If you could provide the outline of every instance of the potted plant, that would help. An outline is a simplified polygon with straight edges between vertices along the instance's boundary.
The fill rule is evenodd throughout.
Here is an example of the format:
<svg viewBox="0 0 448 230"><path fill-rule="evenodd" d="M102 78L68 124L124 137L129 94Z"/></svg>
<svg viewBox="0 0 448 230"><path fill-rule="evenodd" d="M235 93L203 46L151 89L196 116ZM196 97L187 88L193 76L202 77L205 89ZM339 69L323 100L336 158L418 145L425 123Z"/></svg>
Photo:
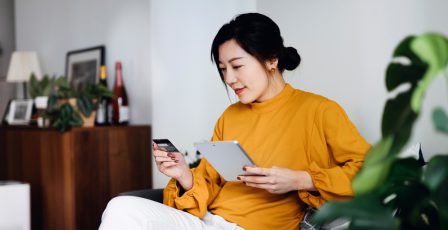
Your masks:
<svg viewBox="0 0 448 230"><path fill-rule="evenodd" d="M386 86L388 91L392 91L402 84L410 85L409 89L401 92L395 97L388 100L384 109L382 121L382 138L369 152L362 168L352 183L355 194L354 199L343 202L327 202L318 212L315 217L316 223L320 223L342 217L350 219L349 229L448 229L448 158L446 154L432 157L426 167L420 151L420 161L414 158L398 158L399 154L411 135L414 123L419 115L422 106L424 94L433 80L438 76L444 76L448 79L448 38L439 33L428 33L418 36L410 36L403 40L394 51L393 60L389 65L386 72ZM448 135L448 117L442 108L436 108L433 112L433 121L436 129Z"/></svg>
<svg viewBox="0 0 448 230"><path fill-rule="evenodd" d="M37 110L37 118L38 126L41 127L45 126L44 112L47 108L48 98L54 91L59 85L63 84L62 80L61 82L62 77L58 78L50 78L47 74L39 81L33 73L30 78L28 86L28 91L31 98L34 99L34 103Z"/></svg>
<svg viewBox="0 0 448 230"><path fill-rule="evenodd" d="M99 100L101 98L110 98L114 95L108 88L101 84L89 85L84 89L77 91L70 86L66 79L62 77L59 80L58 89L49 97L48 104L48 108L45 115L50 119L52 126L63 132L72 127L78 126L93 127Z"/></svg>

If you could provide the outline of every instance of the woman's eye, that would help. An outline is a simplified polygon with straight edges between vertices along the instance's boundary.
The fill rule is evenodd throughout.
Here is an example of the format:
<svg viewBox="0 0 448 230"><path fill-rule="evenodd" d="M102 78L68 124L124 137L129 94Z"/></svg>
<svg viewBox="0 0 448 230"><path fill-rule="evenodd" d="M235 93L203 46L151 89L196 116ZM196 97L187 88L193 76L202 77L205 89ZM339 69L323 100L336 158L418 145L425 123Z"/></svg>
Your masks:
<svg viewBox="0 0 448 230"><path fill-rule="evenodd" d="M242 65L236 65L238 66L233 66L234 69L238 69L242 67Z"/></svg>
<svg viewBox="0 0 448 230"><path fill-rule="evenodd" d="M222 72L225 72L226 68L220 68L221 73Z"/></svg>

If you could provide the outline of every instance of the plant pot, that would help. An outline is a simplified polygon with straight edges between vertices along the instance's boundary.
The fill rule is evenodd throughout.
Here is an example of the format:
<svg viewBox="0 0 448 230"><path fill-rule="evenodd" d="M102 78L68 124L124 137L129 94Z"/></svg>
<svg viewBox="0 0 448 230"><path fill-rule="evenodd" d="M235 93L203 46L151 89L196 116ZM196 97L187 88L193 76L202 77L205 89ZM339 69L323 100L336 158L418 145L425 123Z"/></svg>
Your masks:
<svg viewBox="0 0 448 230"><path fill-rule="evenodd" d="M78 111L82 119L83 123L82 127L94 127L95 123L96 114L96 110L93 110L88 118L83 113L79 112L79 111L76 104L76 98L71 98L69 99L64 99L58 100L58 105L63 105L61 104L69 103L74 109L74 110Z"/></svg>
<svg viewBox="0 0 448 230"><path fill-rule="evenodd" d="M49 96L39 96L34 99L35 105L37 109L43 109L43 110L47 109L48 97Z"/></svg>
<svg viewBox="0 0 448 230"><path fill-rule="evenodd" d="M40 117L37 118L37 124L39 128L45 128L50 127L50 120L46 118L40 116Z"/></svg>
<svg viewBox="0 0 448 230"><path fill-rule="evenodd" d="M85 117L81 112L80 114L83 121L83 127L94 127L95 123L96 114L96 110L93 110L90 115L89 117Z"/></svg>

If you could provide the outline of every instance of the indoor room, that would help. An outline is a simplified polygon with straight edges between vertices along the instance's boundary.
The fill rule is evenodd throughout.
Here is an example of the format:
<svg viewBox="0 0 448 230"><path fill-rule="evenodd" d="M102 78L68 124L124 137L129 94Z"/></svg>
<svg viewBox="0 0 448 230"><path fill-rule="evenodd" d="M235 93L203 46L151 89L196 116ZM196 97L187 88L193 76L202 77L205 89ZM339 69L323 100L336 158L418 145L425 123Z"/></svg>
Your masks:
<svg viewBox="0 0 448 230"><path fill-rule="evenodd" d="M343 1L268 0L186 1L174 0L82 1L54 0L1 0L0 5L0 207L0 229L97 229L134 229L119 226L133 226L114 217L114 228L106 224L107 216L134 214L114 211L123 205L132 210L131 202L115 197L130 197L141 199L137 210L149 202L186 213L202 224L209 215L220 218L233 229L309 229L304 224L309 209L318 213L310 217L317 225L335 229L368 227L382 229L448 229L448 204L444 198L448 193L448 61L448 2L443 0ZM256 39L237 35L246 29L266 45L274 33L243 23L220 42L218 31L226 25L238 27L239 15L253 16L252 21L270 18L279 28L283 44L282 51L263 58L251 44ZM254 65L267 80L265 91L251 90L261 85L242 78L246 64L234 65L235 58L225 61L225 54L242 54L235 59L259 61ZM282 66L287 47L294 47L300 60L291 68ZM285 107L272 107L287 90L299 95L296 103L285 100ZM270 103L273 110L268 113L258 113L254 109ZM303 95L320 101L310 109ZM252 199L272 204L272 215L262 203L250 203ZM279 178L288 173L294 174L281 186ZM188 179L168 170L177 167ZM287 215L294 215L295 219L283 224ZM216 142L227 142L225 146L215 148ZM289 104L298 108L287 114ZM292 181L304 186L291 188ZM171 145L175 148L169 151L162 146ZM226 197L226 192L240 196ZM208 156L215 151L224 154Z"/></svg>

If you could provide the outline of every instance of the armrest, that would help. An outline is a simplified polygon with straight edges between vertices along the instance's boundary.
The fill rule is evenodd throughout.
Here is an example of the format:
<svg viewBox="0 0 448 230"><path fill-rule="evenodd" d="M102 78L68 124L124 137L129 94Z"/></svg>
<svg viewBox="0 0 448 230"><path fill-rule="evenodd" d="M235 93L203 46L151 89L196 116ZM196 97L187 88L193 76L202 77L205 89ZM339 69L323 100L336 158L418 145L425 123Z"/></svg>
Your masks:
<svg viewBox="0 0 448 230"><path fill-rule="evenodd" d="M119 196L135 196L143 198L148 199L161 203L163 203L163 189L146 189L142 190L138 190L120 193Z"/></svg>

